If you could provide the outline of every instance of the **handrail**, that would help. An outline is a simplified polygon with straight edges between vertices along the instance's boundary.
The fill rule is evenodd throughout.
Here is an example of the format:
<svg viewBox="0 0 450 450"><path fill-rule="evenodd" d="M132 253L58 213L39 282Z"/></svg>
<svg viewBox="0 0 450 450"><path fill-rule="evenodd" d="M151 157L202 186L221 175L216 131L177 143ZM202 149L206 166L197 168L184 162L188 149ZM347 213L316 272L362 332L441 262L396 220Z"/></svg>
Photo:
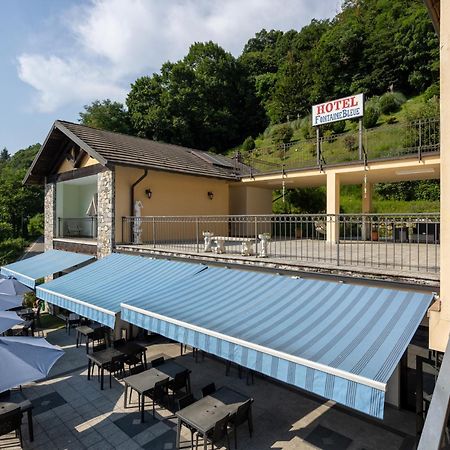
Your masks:
<svg viewBox="0 0 450 450"><path fill-rule="evenodd" d="M450 395L450 341L449 339L446 349L434 391L417 450L437 450L441 448L441 444L448 418L449 413Z"/></svg>

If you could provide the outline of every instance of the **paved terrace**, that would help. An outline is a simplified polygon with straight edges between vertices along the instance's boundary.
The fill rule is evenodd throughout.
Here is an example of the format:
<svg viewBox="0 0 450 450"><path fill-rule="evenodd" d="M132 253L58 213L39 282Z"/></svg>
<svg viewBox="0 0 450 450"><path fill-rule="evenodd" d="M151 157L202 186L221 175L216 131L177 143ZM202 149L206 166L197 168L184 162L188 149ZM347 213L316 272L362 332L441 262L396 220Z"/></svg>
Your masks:
<svg viewBox="0 0 450 450"><path fill-rule="evenodd" d="M303 449L357 450L394 449L410 449L414 444L415 414L387 407L384 422L377 421L337 406L330 401L321 400L265 378L256 376L254 385L247 385L244 377L239 380L236 369L226 378L224 363L209 357L197 363L190 353L179 357L180 346L157 337L147 344L147 360L160 355L172 357L192 371L191 378L194 396L199 399L201 387L213 381L219 386L227 385L254 398L253 410L254 436L250 440L246 424L241 427L238 437L238 448L248 450L280 449L284 450ZM22 427L25 449L54 450L109 449L136 450L141 449L166 450L175 449L176 422L171 411L158 407L156 420L148 412L144 425L140 422L134 395L132 407L123 408L123 383L114 380L112 390L106 381L103 392L96 379L87 380L87 360L84 347L76 349L74 331L70 337L64 330L47 330L47 340L64 348L65 354L53 368L49 379L23 387L24 394L33 401L33 409L35 441L30 444L25 416ZM12 435L0 437L0 449L18 449L18 440ZM183 427L181 448L190 448L190 433Z"/></svg>
<svg viewBox="0 0 450 450"><path fill-rule="evenodd" d="M204 252L202 242L198 245L194 242L171 242L139 245L133 244L125 244L117 245L117 250L164 255L169 257L174 256L188 258L196 258L211 262L233 263L298 271L327 273L337 275L350 275L354 277L384 279L424 284L431 286L439 286L439 277L440 245L436 243L403 243L341 240L339 244L328 243L324 240L310 239L273 240L269 246L268 257L262 259L256 255L250 256L240 256L240 243L226 243L226 252L220 255L210 252Z"/></svg>

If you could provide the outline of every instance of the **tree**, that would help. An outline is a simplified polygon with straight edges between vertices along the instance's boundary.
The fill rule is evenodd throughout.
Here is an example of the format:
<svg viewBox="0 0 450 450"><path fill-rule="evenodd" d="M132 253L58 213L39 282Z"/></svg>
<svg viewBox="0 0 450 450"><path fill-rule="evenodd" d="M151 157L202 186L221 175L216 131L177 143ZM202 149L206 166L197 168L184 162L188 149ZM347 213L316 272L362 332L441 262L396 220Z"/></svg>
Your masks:
<svg viewBox="0 0 450 450"><path fill-rule="evenodd" d="M2 151L0 153L0 163L3 163L9 160L10 159L10 155L6 147L4 147Z"/></svg>
<svg viewBox="0 0 450 450"><path fill-rule="evenodd" d="M79 113L81 124L104 130L129 134L133 134L129 115L123 104L119 102L114 102L108 99L102 101L97 100L88 105L84 105L84 112Z"/></svg>
<svg viewBox="0 0 450 450"><path fill-rule="evenodd" d="M166 62L162 67L161 73L148 77L139 78L132 86L127 99L127 103L133 126L141 136L149 138L201 149L215 148L222 151L239 144L246 136L258 134L266 124L264 112L256 96L252 85L243 66L230 54L213 42L193 44L185 58L175 63Z"/></svg>

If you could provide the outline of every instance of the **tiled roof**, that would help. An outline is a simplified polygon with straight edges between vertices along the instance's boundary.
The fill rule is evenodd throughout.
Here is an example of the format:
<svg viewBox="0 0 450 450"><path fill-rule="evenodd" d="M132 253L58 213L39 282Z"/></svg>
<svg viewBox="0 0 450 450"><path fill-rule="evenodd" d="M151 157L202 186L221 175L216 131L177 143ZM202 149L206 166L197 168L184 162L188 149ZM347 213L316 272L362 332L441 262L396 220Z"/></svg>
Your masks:
<svg viewBox="0 0 450 450"><path fill-rule="evenodd" d="M42 183L45 177L50 176L63 152L66 141L71 140L101 164L105 166L123 165L203 176L226 179L235 180L244 172L248 172L248 168L240 163L237 171L235 161L224 156L180 146L103 130L65 121L57 120L29 170L24 181L31 183Z"/></svg>

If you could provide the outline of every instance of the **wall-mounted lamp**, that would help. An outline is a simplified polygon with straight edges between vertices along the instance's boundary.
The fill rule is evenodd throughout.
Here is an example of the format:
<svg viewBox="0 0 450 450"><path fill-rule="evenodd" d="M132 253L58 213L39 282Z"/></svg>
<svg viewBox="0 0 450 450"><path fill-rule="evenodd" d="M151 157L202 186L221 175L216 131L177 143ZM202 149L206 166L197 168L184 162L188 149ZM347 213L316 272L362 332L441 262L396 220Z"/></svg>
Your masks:
<svg viewBox="0 0 450 450"><path fill-rule="evenodd" d="M152 195L152 193L151 189L147 189L146 188L145 193L148 199L151 199Z"/></svg>
<svg viewBox="0 0 450 450"><path fill-rule="evenodd" d="M207 194L210 200L212 200L214 197L214 193L211 191L210 190Z"/></svg>

